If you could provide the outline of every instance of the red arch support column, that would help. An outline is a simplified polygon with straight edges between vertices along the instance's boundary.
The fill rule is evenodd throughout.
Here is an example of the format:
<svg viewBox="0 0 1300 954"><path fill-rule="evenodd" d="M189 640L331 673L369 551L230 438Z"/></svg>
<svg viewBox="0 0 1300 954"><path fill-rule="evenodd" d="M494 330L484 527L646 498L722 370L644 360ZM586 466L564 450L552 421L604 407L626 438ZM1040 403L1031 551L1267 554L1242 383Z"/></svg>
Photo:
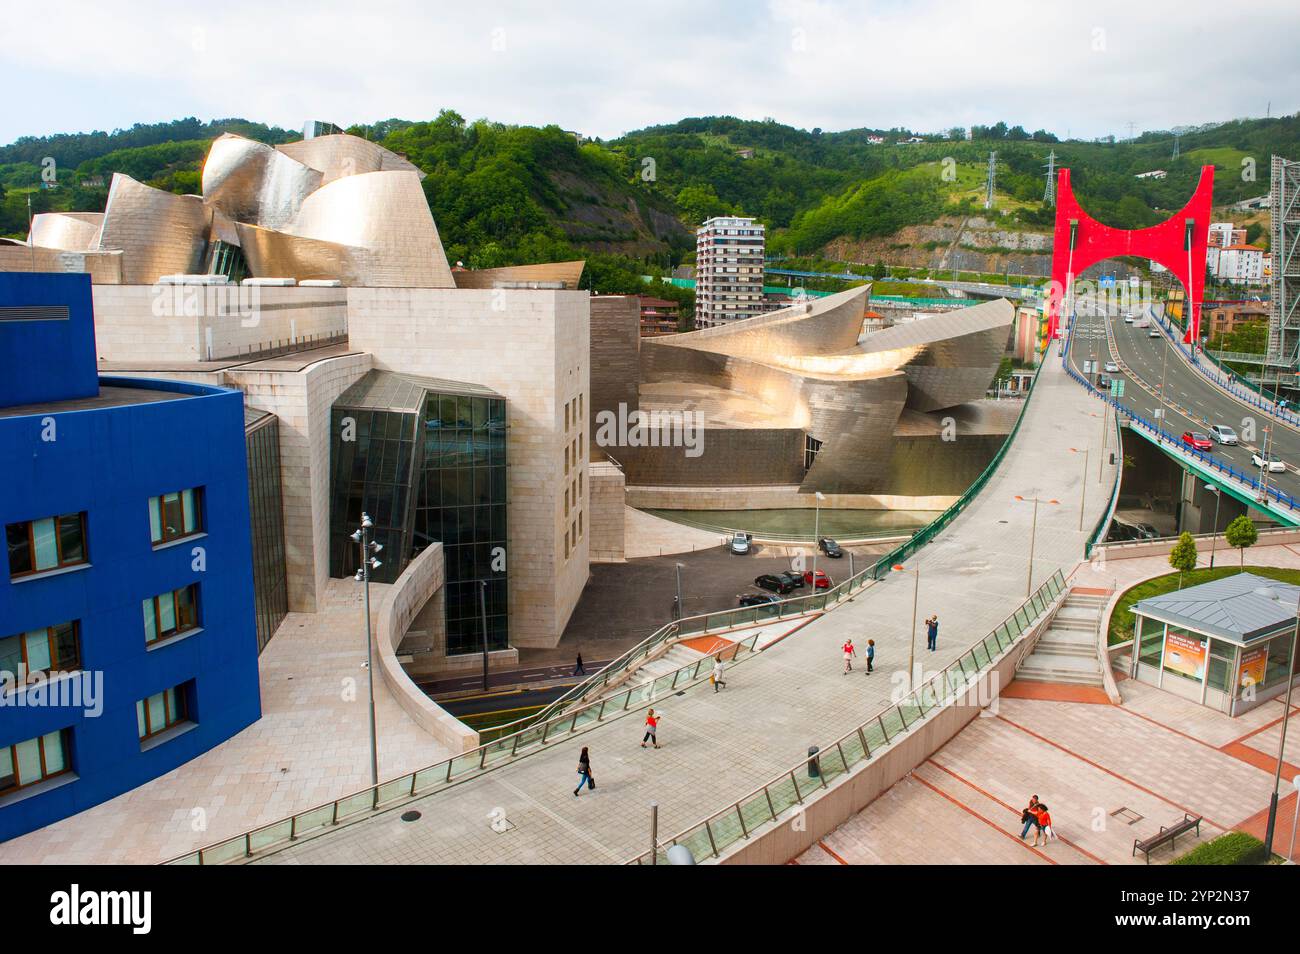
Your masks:
<svg viewBox="0 0 1300 954"><path fill-rule="evenodd" d="M1207 243L1213 184L1214 166L1202 166L1199 183L1191 198L1180 212L1164 222L1148 228L1133 230L1117 229L1098 222L1082 209L1072 189L1069 169L1059 169L1051 287L1048 293L1047 310L1049 339L1057 337L1061 300L1078 274L1090 265L1108 258L1128 255L1148 258L1162 265L1182 281L1188 297L1186 342L1199 344L1200 316L1207 255Z"/></svg>

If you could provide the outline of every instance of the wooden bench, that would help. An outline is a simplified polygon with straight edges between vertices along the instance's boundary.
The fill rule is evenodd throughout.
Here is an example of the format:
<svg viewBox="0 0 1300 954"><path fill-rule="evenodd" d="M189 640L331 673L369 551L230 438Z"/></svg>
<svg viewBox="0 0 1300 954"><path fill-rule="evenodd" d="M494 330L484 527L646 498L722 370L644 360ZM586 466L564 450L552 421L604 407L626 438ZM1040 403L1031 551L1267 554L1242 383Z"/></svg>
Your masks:
<svg viewBox="0 0 1300 954"><path fill-rule="evenodd" d="M1169 827L1161 826L1159 833L1144 840L1135 839L1133 847L1132 856L1139 850L1143 851L1148 865L1150 860L1150 852L1166 843L1174 846L1177 836L1184 834L1194 829L1199 837L1199 826L1202 821L1202 817L1184 813L1184 820Z"/></svg>

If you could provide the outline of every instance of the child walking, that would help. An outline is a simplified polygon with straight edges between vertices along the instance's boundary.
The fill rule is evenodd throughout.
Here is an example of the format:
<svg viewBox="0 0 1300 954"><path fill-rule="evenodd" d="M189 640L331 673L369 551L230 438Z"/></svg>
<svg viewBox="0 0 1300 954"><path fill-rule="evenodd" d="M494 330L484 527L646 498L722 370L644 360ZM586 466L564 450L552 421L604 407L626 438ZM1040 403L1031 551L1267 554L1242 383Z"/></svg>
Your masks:
<svg viewBox="0 0 1300 954"><path fill-rule="evenodd" d="M652 707L648 712L645 722L646 731L640 746L645 747L647 741L650 741L656 749L660 748L657 738L657 727L660 717L655 715L655 711Z"/></svg>

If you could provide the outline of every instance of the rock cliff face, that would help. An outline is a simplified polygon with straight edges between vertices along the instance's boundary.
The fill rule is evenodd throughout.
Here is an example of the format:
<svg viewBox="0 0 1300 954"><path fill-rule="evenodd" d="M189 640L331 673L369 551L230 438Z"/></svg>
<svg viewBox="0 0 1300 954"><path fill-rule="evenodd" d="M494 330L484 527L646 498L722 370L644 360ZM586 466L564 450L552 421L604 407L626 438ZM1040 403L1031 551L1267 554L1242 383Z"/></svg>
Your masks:
<svg viewBox="0 0 1300 954"><path fill-rule="evenodd" d="M863 241L840 238L828 244L822 253L829 259L869 264L882 260L892 265L914 267L949 268L972 271L1029 275L1045 275L1050 272L1051 252L1051 233L1028 231L1005 227L994 218L945 216L932 224L909 226L890 236Z"/></svg>

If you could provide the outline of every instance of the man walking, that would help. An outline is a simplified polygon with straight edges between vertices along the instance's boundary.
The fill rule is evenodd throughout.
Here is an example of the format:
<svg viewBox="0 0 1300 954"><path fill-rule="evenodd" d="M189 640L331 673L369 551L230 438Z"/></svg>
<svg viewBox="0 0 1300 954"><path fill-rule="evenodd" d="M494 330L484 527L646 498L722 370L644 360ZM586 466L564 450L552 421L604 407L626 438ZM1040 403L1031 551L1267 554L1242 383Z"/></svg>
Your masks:
<svg viewBox="0 0 1300 954"><path fill-rule="evenodd" d="M867 674L871 674L873 671L873 665L875 652L874 643L874 639L869 639L866 650Z"/></svg>
<svg viewBox="0 0 1300 954"><path fill-rule="evenodd" d="M938 623L937 614L933 614L930 618L926 620L927 632L927 643L928 649L932 651L936 649L939 624Z"/></svg>
<svg viewBox="0 0 1300 954"><path fill-rule="evenodd" d="M844 663L843 675L849 673L852 669L851 663L855 653L854 647L851 638L844 643L842 648Z"/></svg>
<svg viewBox="0 0 1300 954"><path fill-rule="evenodd" d="M725 688L726 683L723 677L724 669L724 664L722 660L721 653L716 658L711 677L715 694L721 688Z"/></svg>
<svg viewBox="0 0 1300 954"><path fill-rule="evenodd" d="M576 659L576 664L572 676L585 675L586 673L581 653L579 652Z"/></svg>

